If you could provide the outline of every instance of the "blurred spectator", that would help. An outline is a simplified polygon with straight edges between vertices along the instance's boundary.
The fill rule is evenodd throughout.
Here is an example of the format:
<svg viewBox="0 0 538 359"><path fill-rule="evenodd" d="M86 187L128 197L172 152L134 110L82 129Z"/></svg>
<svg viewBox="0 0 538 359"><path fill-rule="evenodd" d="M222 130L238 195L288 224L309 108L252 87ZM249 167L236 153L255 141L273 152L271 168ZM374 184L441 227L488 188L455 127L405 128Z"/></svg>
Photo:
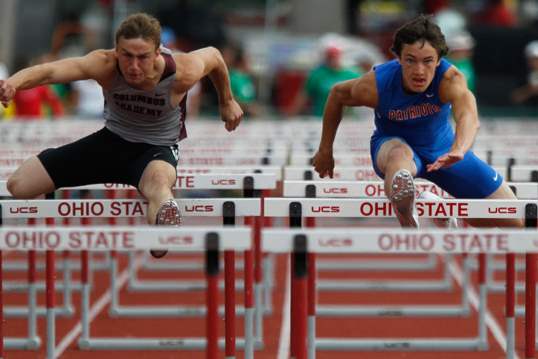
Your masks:
<svg viewBox="0 0 538 359"><path fill-rule="evenodd" d="M477 14L476 18L476 22L481 24L488 25L506 27L512 27L516 25L517 21L516 17L508 7L505 2L505 0L487 0L482 10Z"/></svg>
<svg viewBox="0 0 538 359"><path fill-rule="evenodd" d="M64 107L59 96L54 92L51 86L45 85L26 90L17 91L13 99L16 117L23 119L37 119L51 116L56 117L62 116L64 113ZM29 62L32 65L43 64L49 58L45 56L41 56Z"/></svg>
<svg viewBox="0 0 538 359"><path fill-rule="evenodd" d="M328 45L323 51L323 63L309 72L305 85L304 90L297 96L288 112L288 115L295 115L304 111L308 104L309 108L308 113L321 118L323 114L325 104L332 86L339 82L355 78L360 75L357 68L347 68L342 65L342 50L339 46L333 45Z"/></svg>
<svg viewBox="0 0 538 359"><path fill-rule="evenodd" d="M257 96L253 77L251 73L247 56L241 46L229 44L222 49L223 57L228 67L232 92L236 100L241 106L246 115L257 116L261 113L261 109L256 100Z"/></svg>
<svg viewBox="0 0 538 359"><path fill-rule="evenodd" d="M82 118L93 119L102 118L104 107L104 97L100 85L94 80L86 80L76 81L71 83L71 90L72 88L71 98L73 109L73 114Z"/></svg>
<svg viewBox="0 0 538 359"><path fill-rule="evenodd" d="M64 112L62 103L58 97L49 86L39 86L32 89L17 91L14 98L15 110L16 116L28 119L35 118L41 118L48 116L47 106L50 111L50 114L55 117L62 116Z"/></svg>
<svg viewBox="0 0 538 359"><path fill-rule="evenodd" d="M426 7L427 13L433 13L435 21L438 25L446 38L450 37L452 34L459 33L465 30L466 24L466 20L462 13L455 9L452 5L451 1L447 0L441 0L437 1L429 1L430 5Z"/></svg>
<svg viewBox="0 0 538 359"><path fill-rule="evenodd" d="M472 61L473 49L475 44L473 38L466 30L459 33L454 33L446 38L446 41L449 48L449 52L447 58L458 70L464 74L467 80L468 88L473 92L475 92L475 82L476 76Z"/></svg>
<svg viewBox="0 0 538 359"><path fill-rule="evenodd" d="M3 108L5 107L0 105L0 119L7 119L12 117L14 113L14 107L12 102L11 101L7 108ZM6 66L1 62L0 63L0 79L7 79L9 75L9 73Z"/></svg>
<svg viewBox="0 0 538 359"><path fill-rule="evenodd" d="M7 79L7 78L9 74L6 66L1 62L0 63L0 79Z"/></svg>
<svg viewBox="0 0 538 359"><path fill-rule="evenodd" d="M528 70L527 77L522 85L513 91L512 96L513 103L531 106L538 106L538 40L531 41L533 42L528 43L525 49L525 56L527 60Z"/></svg>

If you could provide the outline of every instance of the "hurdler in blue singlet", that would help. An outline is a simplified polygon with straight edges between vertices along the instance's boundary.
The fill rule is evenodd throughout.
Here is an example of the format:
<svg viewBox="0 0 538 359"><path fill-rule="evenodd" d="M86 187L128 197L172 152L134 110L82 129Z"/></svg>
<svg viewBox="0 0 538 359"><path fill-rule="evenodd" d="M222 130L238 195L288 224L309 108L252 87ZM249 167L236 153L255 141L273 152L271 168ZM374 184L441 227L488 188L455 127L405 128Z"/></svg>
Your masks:
<svg viewBox="0 0 538 359"><path fill-rule="evenodd" d="M423 93L410 93L405 91L403 86L401 65L396 59L374 67L378 97L378 104L375 110L375 122L376 128L371 138L371 153L376 173L383 178L383 174L375 164L378 151L383 143L391 139L397 138L409 145L414 153L414 159L417 169L417 177L422 177L435 183L456 198L485 198L492 194L502 183L502 177L493 169L481 160L471 150L466 153L463 160L458 162L450 167L431 172L426 172L426 165L434 162L440 156L449 152L455 136L449 119L451 104L441 102L439 95L439 86L444 74L452 65L443 58L436 70L432 83Z"/></svg>

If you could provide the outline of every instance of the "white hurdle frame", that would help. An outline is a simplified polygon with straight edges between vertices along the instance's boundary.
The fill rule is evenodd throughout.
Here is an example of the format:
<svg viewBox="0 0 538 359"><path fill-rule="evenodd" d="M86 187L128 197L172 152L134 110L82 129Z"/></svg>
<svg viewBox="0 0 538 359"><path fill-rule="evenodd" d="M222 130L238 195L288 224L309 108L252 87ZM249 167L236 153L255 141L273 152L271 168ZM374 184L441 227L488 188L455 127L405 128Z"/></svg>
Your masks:
<svg viewBox="0 0 538 359"><path fill-rule="evenodd" d="M515 230L507 231L493 230L457 229L448 231L434 230L429 231L410 229L360 229L324 228L322 229L267 229L263 231L263 250L281 253L295 253L295 259L302 255L303 259L300 264L303 268L295 269L294 274L297 280L304 280L309 274L307 268L309 264L307 253L482 253L487 252L503 254L520 253L538 253L537 230ZM404 350L408 351L427 350L486 350L488 345L485 319L478 322L478 336L472 339L444 338L422 339L375 339L371 338L357 339L317 338L309 332L307 336L310 340L307 347L306 310L299 312L296 317L298 330L291 332L299 337L291 340L296 343L296 357L302 357L315 358L315 350ZM485 272L481 274L480 281L479 317L484 318L486 303ZM526 336L534 335L535 317L534 305L530 305L526 323ZM303 307L308 296L306 286L296 287L298 297L302 300ZM534 357L534 341L526 340L526 358ZM527 273L535 279L536 266L527 269ZM511 357L508 349L507 358Z"/></svg>
<svg viewBox="0 0 538 359"><path fill-rule="evenodd" d="M3 218L45 218L98 217L103 218L145 216L147 201L141 200L109 199L111 200L5 200L0 203L0 212ZM230 204L237 216L258 216L261 212L261 202L259 198L221 198L217 199L175 199L181 209L210 205L214 208L211 213L214 216L224 216L223 209L226 202ZM261 290L259 288L258 295L255 301L260 310L255 307L243 309L246 324L250 326L251 322L258 330L255 343L250 341L242 340L237 340L238 346L242 347L254 345L258 348L262 348L262 326L263 314ZM122 308L118 306L110 312L112 316L120 313L131 316L135 313L146 310L141 316L162 312L165 308L136 307ZM235 298L227 294L226 311L227 322L232 322L230 329L234 333L236 311L235 304ZM227 292L235 293L234 269L227 266L225 270ZM203 315L203 311L198 311L186 308L182 311L171 307L169 315L181 315L190 316L194 314ZM227 340L226 351L235 350L235 333L233 342ZM112 281L116 270L117 266L113 255L111 266ZM118 303L116 289L114 284L111 288L113 299ZM192 212L193 215L208 216L208 212ZM230 254L226 252L225 260L229 262ZM21 210L31 205L32 211ZM47 261L47 271L50 265ZM230 275L233 280L227 280ZM83 297L88 294L83 292Z"/></svg>
<svg viewBox="0 0 538 359"><path fill-rule="evenodd" d="M291 227L301 227L301 217L390 217L395 215L389 200L369 199L350 199L342 198L338 199L298 198L272 198L265 201L265 212L267 216L289 216ZM537 228L537 208L538 200L462 200L450 199L443 201L433 201L417 200L416 206L419 217L447 218L525 218L527 227ZM534 276L534 280L526 280L526 296L525 310L527 322L535 323L529 316L535 317L536 305L536 280ZM507 331L507 345L513 345L515 333L512 326L514 306L514 285L513 280L506 289L507 307L507 313L512 314L507 319L507 328L513 332ZM485 255L481 254L479 276L481 281L480 298L485 303L487 290L485 286L486 268ZM526 337L528 350L535 353L536 340L535 325L530 332L534 333L530 338L528 332ZM527 263L527 271L532 273L536 272L536 255L528 254L526 259ZM509 261L509 256L507 256L507 275L510 276L513 271L513 261ZM485 313L483 309L479 313L479 323L485 321ZM315 320L309 320L309 331L315 331ZM314 350L312 345L308 355L313 355ZM468 343L461 343L463 349L467 348ZM292 342L292 356L294 345L300 345ZM513 352L513 348L509 348L507 353ZM314 316L314 311L309 315ZM292 290L292 298L295 297ZM292 299L292 309L294 304Z"/></svg>
<svg viewBox="0 0 538 359"><path fill-rule="evenodd" d="M80 348L85 349L135 349L150 349L171 350L182 349L201 350L206 349L208 358L216 359L218 355L218 314L217 310L218 296L216 282L219 269L218 260L218 252L222 250L245 251L251 249L251 228L193 227L173 228L151 226L134 228L130 227L72 227L66 228L34 227L30 228L12 227L0 227L0 249L45 250L49 253L60 250L112 250L123 251L139 249L162 248L183 251L206 251L208 287L207 318L206 316L207 338L139 338L135 339L115 338L91 338L88 314L89 300L82 300L86 315L82 316L83 335L80 339ZM47 302L47 346L46 355L47 359L55 359L55 324L54 301ZM252 358L253 338L251 334L246 336L249 357ZM54 281L50 266L47 271L47 285ZM89 293L89 288L86 281L83 288L83 293ZM0 356L3 356L3 347L0 347ZM54 257L48 256L48 260Z"/></svg>

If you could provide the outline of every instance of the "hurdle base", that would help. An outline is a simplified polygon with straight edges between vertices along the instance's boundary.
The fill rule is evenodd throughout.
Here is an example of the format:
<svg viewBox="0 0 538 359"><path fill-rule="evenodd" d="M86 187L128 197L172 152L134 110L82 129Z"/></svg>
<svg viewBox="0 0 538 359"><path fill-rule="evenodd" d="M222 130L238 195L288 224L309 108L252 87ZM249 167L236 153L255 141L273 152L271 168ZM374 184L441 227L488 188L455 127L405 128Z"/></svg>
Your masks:
<svg viewBox="0 0 538 359"><path fill-rule="evenodd" d="M395 270L410 271L434 269L437 264L435 257L432 256L433 260L427 259L426 261L422 262L414 260L407 260L403 259L399 260L395 259L390 260L382 259L367 259L345 260L332 260L328 259L320 260L315 264L319 271L350 271L354 270L359 271L376 271Z"/></svg>
<svg viewBox="0 0 538 359"><path fill-rule="evenodd" d="M4 308L4 315L9 318L27 318L29 314L29 310L28 307L22 306L10 306ZM75 310L73 306L66 307L59 307L55 308L55 314L58 316L67 317L71 317L75 314ZM41 306L36 308L36 315L42 317L46 316L47 312L47 308Z"/></svg>
<svg viewBox="0 0 538 359"><path fill-rule="evenodd" d="M24 292L29 290L29 286L27 281L7 281L3 283L3 290L7 292ZM72 281L69 287L71 291L80 291L83 285L78 281ZM41 292L46 291L46 283L43 281L38 281L35 285L36 289ZM64 291L64 282L55 283L55 291Z"/></svg>
<svg viewBox="0 0 538 359"><path fill-rule="evenodd" d="M470 309L460 305L452 306L450 305L432 306L357 306L335 305L318 305L316 308L316 315L319 317L347 317L351 316L364 317L401 317L405 316L418 317L438 316L443 317L465 317L470 315Z"/></svg>
<svg viewBox="0 0 538 359"><path fill-rule="evenodd" d="M9 350L38 350L41 346L41 338L37 337L32 338L4 338L4 349Z"/></svg>
<svg viewBox="0 0 538 359"><path fill-rule="evenodd" d="M78 343L80 350L158 350L162 351L171 350L204 350L206 347L206 338L191 338L98 338L80 339ZM236 348L241 349L245 348L245 342L244 338L236 338ZM257 350L263 350L264 346L262 341L255 340L254 347ZM224 338L219 338L219 348L223 349L225 346Z"/></svg>
<svg viewBox="0 0 538 359"><path fill-rule="evenodd" d="M347 280L318 280L317 285L319 291L335 291L339 290L346 291L403 291L407 292L412 291L425 291L429 292L448 291L452 289L452 281L440 280L435 281L427 280L401 281L369 281Z"/></svg>
<svg viewBox="0 0 538 359"><path fill-rule="evenodd" d="M482 342L478 339L460 339L456 338L452 339L441 338L423 339L388 338L384 339L371 338L355 339L325 338L316 338L316 349L320 350L333 351L359 350L368 351L458 351L471 350L482 351L487 350L488 344Z"/></svg>
<svg viewBox="0 0 538 359"><path fill-rule="evenodd" d="M128 292L151 292L155 291L166 292L181 292L204 291L206 288L206 281L185 281L179 282L176 280L158 280L154 281L133 279L129 283L127 288ZM244 284L242 280L240 281L236 281L235 290L239 291L244 289ZM224 290L224 284L222 280L219 284L219 289Z"/></svg>
<svg viewBox="0 0 538 359"><path fill-rule="evenodd" d="M202 317L206 315L206 307L199 307L191 306L193 307L177 306L118 306L109 309L109 315L112 317L129 317L133 318L156 317L160 318L179 317ZM242 306L237 306L235 312L236 316L243 316L245 312L245 308ZM223 317L225 313L224 306L219 306L219 316Z"/></svg>

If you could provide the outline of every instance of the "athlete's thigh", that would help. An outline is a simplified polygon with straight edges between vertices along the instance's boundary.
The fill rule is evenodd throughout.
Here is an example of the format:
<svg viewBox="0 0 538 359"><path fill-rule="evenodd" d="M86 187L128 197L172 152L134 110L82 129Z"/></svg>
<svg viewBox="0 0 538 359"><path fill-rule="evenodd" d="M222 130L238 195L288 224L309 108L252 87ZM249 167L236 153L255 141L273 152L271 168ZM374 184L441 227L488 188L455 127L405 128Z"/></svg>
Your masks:
<svg viewBox="0 0 538 359"><path fill-rule="evenodd" d="M389 160L390 153L397 147L401 147L405 151L409 151L409 155L411 156L416 168L415 174L420 173L422 169L422 162L415 152L412 149L402 138L391 136L393 137L385 136L380 136L371 138L370 148L373 168L378 176L384 179L384 170Z"/></svg>
<svg viewBox="0 0 538 359"><path fill-rule="evenodd" d="M53 149L48 149L40 153L38 157L57 188L109 182L114 183L124 183L121 176L125 171L124 167L132 153L127 142L105 128L99 131L72 143Z"/></svg>
<svg viewBox="0 0 538 359"><path fill-rule="evenodd" d="M167 187L171 188L174 184L177 178L177 166L179 155L177 145L172 146L152 146L132 164L130 176L132 184L138 187L141 192L144 193L144 189L149 185L155 181L159 181L162 185L163 181Z"/></svg>
<svg viewBox="0 0 538 359"><path fill-rule="evenodd" d="M13 173L8 182L8 188L15 193L11 193L19 198L34 198L39 195L52 192L54 191L55 187L54 183L45 168L36 156L33 156L28 159Z"/></svg>

